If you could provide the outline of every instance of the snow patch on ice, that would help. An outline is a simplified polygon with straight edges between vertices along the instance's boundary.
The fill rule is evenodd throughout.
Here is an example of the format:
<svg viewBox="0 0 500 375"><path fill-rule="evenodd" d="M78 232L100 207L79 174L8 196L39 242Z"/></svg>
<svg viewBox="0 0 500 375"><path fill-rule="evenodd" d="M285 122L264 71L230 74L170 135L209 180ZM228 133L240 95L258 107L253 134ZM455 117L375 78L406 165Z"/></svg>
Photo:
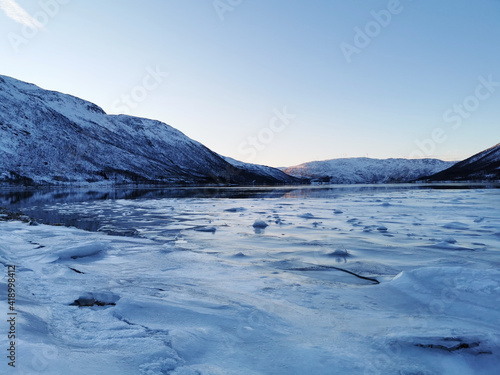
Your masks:
<svg viewBox="0 0 500 375"><path fill-rule="evenodd" d="M460 222L451 222L444 225L443 228L447 229L458 230L465 230L469 229L469 226L467 224Z"/></svg>
<svg viewBox="0 0 500 375"><path fill-rule="evenodd" d="M298 215L298 217L306 219L313 219L315 216L311 213L306 213Z"/></svg>
<svg viewBox="0 0 500 375"><path fill-rule="evenodd" d="M269 226L268 225L265 221L261 220L255 220L255 223L254 221L253 226L255 228L264 229Z"/></svg>
<svg viewBox="0 0 500 375"><path fill-rule="evenodd" d="M120 298L118 295L110 292L101 292L97 293L87 293L81 296L70 305L83 307L84 306L89 306L87 307L95 306L116 305L116 303Z"/></svg>
<svg viewBox="0 0 500 375"><path fill-rule="evenodd" d="M102 255L112 247L106 242L95 242L91 241L93 242L89 242L69 247L56 253L60 260L64 260L94 257L100 255Z"/></svg>

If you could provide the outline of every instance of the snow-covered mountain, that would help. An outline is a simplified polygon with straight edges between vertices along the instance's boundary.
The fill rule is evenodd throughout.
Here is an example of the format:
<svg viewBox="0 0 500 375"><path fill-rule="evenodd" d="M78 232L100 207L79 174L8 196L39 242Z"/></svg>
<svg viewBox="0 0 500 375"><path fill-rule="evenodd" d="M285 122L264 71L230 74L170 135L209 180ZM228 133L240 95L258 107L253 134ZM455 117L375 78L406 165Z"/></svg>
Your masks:
<svg viewBox="0 0 500 375"><path fill-rule="evenodd" d="M345 158L322 161L316 161L302 164L297 166L280 169L292 176L303 178L308 178L314 181L335 184L356 184L379 183L406 182L415 180L423 176L427 176L436 173L452 166L455 162L447 162L435 159L382 159L360 158Z"/></svg>
<svg viewBox="0 0 500 375"><path fill-rule="evenodd" d="M77 184L89 182L106 181L114 183L128 183L132 182L182 184L217 183L230 184L273 184L296 183L296 179L271 168L260 168L242 163L229 163L217 154L168 125L158 121L122 115L107 115L99 106L73 96L42 89L34 85L0 75L0 182L47 184Z"/></svg>
<svg viewBox="0 0 500 375"><path fill-rule="evenodd" d="M427 178L428 181L500 181L500 144L497 145L492 147L456 164L449 168Z"/></svg>
<svg viewBox="0 0 500 375"><path fill-rule="evenodd" d="M251 172L264 176L266 176L272 179L282 180L291 177L282 171L280 169L262 165L246 163L238 161L232 158L224 156L220 156L225 160L236 168L245 169Z"/></svg>

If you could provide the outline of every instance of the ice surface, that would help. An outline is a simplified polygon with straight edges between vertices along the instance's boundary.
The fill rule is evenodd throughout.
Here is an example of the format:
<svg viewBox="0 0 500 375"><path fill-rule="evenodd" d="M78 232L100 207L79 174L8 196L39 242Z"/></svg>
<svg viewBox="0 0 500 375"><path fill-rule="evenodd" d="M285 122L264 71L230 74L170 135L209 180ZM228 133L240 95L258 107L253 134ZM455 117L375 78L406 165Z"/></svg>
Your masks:
<svg viewBox="0 0 500 375"><path fill-rule="evenodd" d="M497 374L500 363L500 248L498 235L500 226L500 192L496 190L365 190L339 192L323 196L311 190L312 198L289 192L285 196L270 198L223 199L215 198L105 200L53 204L25 209L26 214L51 213L59 221L71 216L68 225L79 225L72 217L82 217L82 226L95 232L69 227L0 222L0 259L2 271L0 311L7 311L7 263L17 266L18 356L14 374L204 374ZM262 232L252 227L257 219L268 225ZM113 226L114 232L96 232L101 226ZM96 220L100 226L88 227L86 222ZM0 344L7 346L5 334Z"/></svg>

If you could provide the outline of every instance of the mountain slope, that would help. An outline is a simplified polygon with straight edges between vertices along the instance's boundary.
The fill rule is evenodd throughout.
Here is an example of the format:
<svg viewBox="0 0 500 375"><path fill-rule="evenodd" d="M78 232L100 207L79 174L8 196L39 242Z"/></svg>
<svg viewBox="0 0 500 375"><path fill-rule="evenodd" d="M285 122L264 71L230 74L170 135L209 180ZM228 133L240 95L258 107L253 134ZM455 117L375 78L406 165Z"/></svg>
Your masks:
<svg viewBox="0 0 500 375"><path fill-rule="evenodd" d="M243 168L247 170L263 176L266 176L272 179L282 180L291 177L279 169L267 166L257 164L253 164L241 162L229 157L220 156L225 160L232 165L237 168Z"/></svg>
<svg viewBox="0 0 500 375"><path fill-rule="evenodd" d="M244 163L236 167L226 161L217 154L168 125L158 121L122 115L107 115L100 107L76 97L42 89L34 85L0 75L0 181L18 183L52 184L57 183L75 183L104 181L120 183L141 182L184 184L217 183L244 184L272 184L293 183L297 180L278 171L275 176L260 173L253 168L247 169Z"/></svg>
<svg viewBox="0 0 500 375"><path fill-rule="evenodd" d="M309 178L316 181L334 184L355 184L378 183L405 182L412 181L421 177L436 173L453 165L453 162L446 162L435 159L381 159L359 158L346 158L342 159L336 159L311 162L292 167L285 168L281 168L284 172L290 175L301 178Z"/></svg>
<svg viewBox="0 0 500 375"><path fill-rule="evenodd" d="M465 160L460 162L449 168L431 176L425 179L429 181L500 181L500 143L491 148L481 152Z"/></svg>

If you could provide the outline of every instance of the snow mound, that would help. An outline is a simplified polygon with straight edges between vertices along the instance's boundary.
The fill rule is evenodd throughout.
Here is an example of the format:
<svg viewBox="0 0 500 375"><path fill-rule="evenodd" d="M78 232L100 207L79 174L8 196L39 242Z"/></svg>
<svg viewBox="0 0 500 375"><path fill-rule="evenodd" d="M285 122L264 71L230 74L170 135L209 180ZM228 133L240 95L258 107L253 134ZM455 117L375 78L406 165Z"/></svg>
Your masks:
<svg viewBox="0 0 500 375"><path fill-rule="evenodd" d="M315 217L314 216L312 213L306 213L298 215L299 218L311 219Z"/></svg>
<svg viewBox="0 0 500 375"><path fill-rule="evenodd" d="M108 242L101 242L91 241L67 248L57 253L59 260L65 260L94 257L100 255L104 253L109 250L110 246Z"/></svg>
<svg viewBox="0 0 500 375"><path fill-rule="evenodd" d="M265 228L269 225L268 224L262 220L256 220L253 225L254 228L264 229Z"/></svg>
<svg viewBox="0 0 500 375"><path fill-rule="evenodd" d="M465 230L469 229L469 226L467 224L460 222L451 222L444 225L443 228L447 229L456 230Z"/></svg>
<svg viewBox="0 0 500 375"><path fill-rule="evenodd" d="M141 375L155 375L168 374L172 374L172 370L176 369L178 365L178 361L173 358L159 358L153 362L146 364L141 365L139 369Z"/></svg>
<svg viewBox="0 0 500 375"><path fill-rule="evenodd" d="M230 208L223 210L226 212L230 212L234 213L239 212L243 212L247 210L246 208L242 207L232 207L234 208Z"/></svg>
<svg viewBox="0 0 500 375"><path fill-rule="evenodd" d="M198 227L193 230L200 232L215 233L216 231L216 227L212 226L209 226L205 227Z"/></svg>
<svg viewBox="0 0 500 375"><path fill-rule="evenodd" d="M95 305L99 306L112 305L116 305L116 303L121 297L111 292L101 292L97 293L87 293L81 296L70 305L83 307L84 306L90 307Z"/></svg>

